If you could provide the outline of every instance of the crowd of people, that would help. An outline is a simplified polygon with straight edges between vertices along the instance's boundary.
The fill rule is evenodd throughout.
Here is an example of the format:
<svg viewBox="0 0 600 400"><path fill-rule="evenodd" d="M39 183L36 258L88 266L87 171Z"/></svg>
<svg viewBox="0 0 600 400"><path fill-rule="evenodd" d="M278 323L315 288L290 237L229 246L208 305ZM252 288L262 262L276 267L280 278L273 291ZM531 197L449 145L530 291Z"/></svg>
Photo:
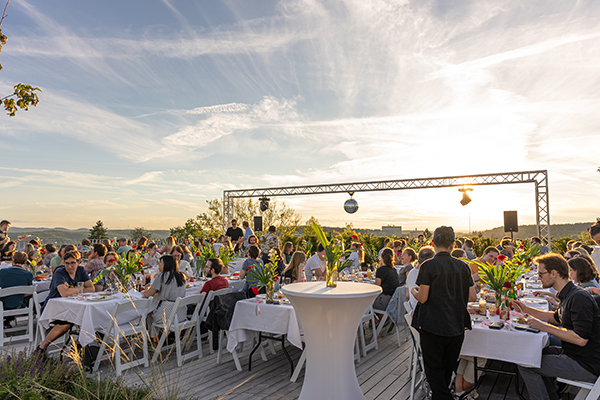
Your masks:
<svg viewBox="0 0 600 400"><path fill-rule="evenodd" d="M421 234L416 246L411 246L403 239L386 239L380 251L374 282L383 290L373 303L375 309L385 310L398 287L406 287L405 294L413 309L412 325L419 332L425 373L434 400L454 398L468 392L475 383L473 358L459 357L465 331L472 328L467 303L477 299L477 288L481 283L479 264L498 265L515 255L514 241L504 237L498 246L489 246L477 255L472 239L457 239L451 227L442 226L436 229L429 244ZM527 324L551 335L551 345L544 349L540 368L518 367L531 399L558 399L556 377L594 382L600 373L600 286L597 266L600 261L600 221L588 229L596 247L578 241L569 241L565 254L555 254L536 237L530 239L532 245L540 245L541 255L534 260L537 267L538 278L544 288L551 288L554 294L547 297L552 309L547 311L537 310L517 300L514 306L528 316ZM152 317L154 322L163 320L171 311L176 298L185 296L185 282L189 277L185 272L196 268L194 250L203 245L204 240L193 243L188 238L179 243L173 236L166 239L162 247L144 237L134 244L124 238L118 238L115 248L110 240L92 244L87 238L79 246L46 244L43 248L35 241L26 244L24 251L16 251L17 241L11 241L7 234L10 222L0 221L0 252L4 260L9 253L12 266L0 270L0 287L32 284L34 270L52 273L52 280L48 299L72 295L79 291L78 284L87 292L100 291L110 286L112 277L102 272L114 265L122 258L139 260L145 268L158 270L157 276L143 291L145 297L159 296L162 301ZM262 267L275 259L277 276L289 283L301 281L324 280L326 265L325 248L319 244L313 255L307 254L303 243L296 246L291 242L281 244L275 227L271 226L260 238L254 234L247 221L243 221L241 229L234 219L230 228L213 243L205 241L216 250L223 246L245 258L239 277L246 280L244 289L251 295L258 284L248 273L249 269ZM230 273L220 258L211 258L205 263L204 275L210 279L201 291L217 290L228 287L228 280L220 275ZM345 272L366 268L362 244L353 240L347 257L352 261ZM44 341L40 344L39 351L44 351L51 342L69 330L71 323L64 321L53 321ZM12 296L1 299L6 310L23 306L23 296ZM11 319L4 319L4 325L10 327ZM477 397L476 390L469 393L470 398ZM486 359L479 359L479 367L486 363ZM184 319L186 310L178 310Z"/></svg>

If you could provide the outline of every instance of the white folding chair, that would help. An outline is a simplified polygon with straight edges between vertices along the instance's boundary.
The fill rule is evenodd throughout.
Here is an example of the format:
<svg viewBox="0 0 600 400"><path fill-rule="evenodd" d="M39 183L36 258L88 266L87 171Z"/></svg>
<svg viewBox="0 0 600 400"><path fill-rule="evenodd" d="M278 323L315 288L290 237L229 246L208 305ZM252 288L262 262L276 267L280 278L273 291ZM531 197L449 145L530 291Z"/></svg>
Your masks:
<svg viewBox="0 0 600 400"><path fill-rule="evenodd" d="M394 324L395 329L398 343L398 346L401 347L402 342L402 338L400 334L400 328L399 324L402 319L402 305L405 298L406 292L406 285L396 287L396 289L392 297L395 298L396 304L398 305L397 310L398 314L396 319L399 323L398 325ZM374 313L381 316L380 321L377 327L377 336L381 336L381 333L386 322L389 317L388 311L373 309ZM389 300L392 302L392 299Z"/></svg>
<svg viewBox="0 0 600 400"><path fill-rule="evenodd" d="M235 281L230 281L229 284L229 288L232 289L233 292L241 291L244 286L245 282L245 280L239 280Z"/></svg>
<svg viewBox="0 0 600 400"><path fill-rule="evenodd" d="M209 291L205 298L204 303L200 312L199 317L200 323L206 322L208 315L210 311L210 304L213 300L215 296L232 292L231 287L213 291ZM210 329L207 333L201 334L200 339L208 337L209 341L210 354L214 354L213 345L213 337L212 332ZM202 355L202 349L201 352Z"/></svg>
<svg viewBox="0 0 600 400"><path fill-rule="evenodd" d="M6 317L15 317L15 324L17 324L17 318L26 316L28 319L26 327L17 327L5 329L4 324L0 324L0 346L4 346L4 343L12 341L25 340L32 342L34 341L34 332L33 328L34 318L34 313L33 315L36 294L34 286L15 286L10 288L0 289L0 298L1 298L13 295L31 295L32 297L29 301L28 306L10 310L5 310L3 302L0 301L0 316L2 320ZM14 335L10 337L4 337L5 333L10 333L25 330L25 333L20 335Z"/></svg>
<svg viewBox="0 0 600 400"><path fill-rule="evenodd" d="M37 293L34 297L34 304L36 315L36 331L35 344L40 345L45 338L45 331L44 327L40 324L39 319L40 321L42 311L41 306L46 300L49 294L49 291L43 291L45 292Z"/></svg>
<svg viewBox="0 0 600 400"><path fill-rule="evenodd" d="M419 365L423 366L422 360L422 356L420 346L420 338L419 334L417 330L411 326L412 320L412 316L410 313L406 313L404 317L409 327L412 337L413 341L413 345L409 365L409 376L411 377L410 388L410 400L414 400L414 394L416 386L422 384L422 379L421 377L417 383L416 379L416 375L417 369Z"/></svg>
<svg viewBox="0 0 600 400"><path fill-rule="evenodd" d="M557 381L565 383L574 386L579 387L580 389L574 400L596 400L600 399L600 377L593 383L578 381L570 380L558 377Z"/></svg>
<svg viewBox="0 0 600 400"><path fill-rule="evenodd" d="M200 321L198 317L202 303L206 296L205 292L200 294L189 296L182 298L177 298L171 313L166 322L162 321L153 324L155 328L159 328L163 329L161 336L152 359L153 364L157 360L162 351L172 348L173 345L164 345L167 339L169 332L175 332L175 345L176 350L178 367L182 366L183 362L195 356L202 357L200 333ZM187 304L196 304L193 314L191 319L186 319L180 322L176 311L181 308L187 309ZM196 334L197 350L182 356L182 344L188 348L191 343L191 334L195 330ZM186 329L186 333L182 342L180 333Z"/></svg>
<svg viewBox="0 0 600 400"><path fill-rule="evenodd" d="M363 357L366 357L368 351L372 349L378 349L377 327L375 323L374 310L371 304L363 316L361 322L359 326L357 335L359 336L362 348ZM367 345L365 341L364 323L371 323L372 333L373 333L371 342Z"/></svg>
<svg viewBox="0 0 600 400"><path fill-rule="evenodd" d="M98 329L104 336L92 371L97 372L99 368L101 359L102 359L106 350L108 358L114 357L114 363L117 375L120 376L123 370L140 365L149 366L148 345L148 335L145 324L147 315L151 305L153 298L151 297L147 299L138 299L116 304L115 305L111 314L111 322L107 329ZM127 339L133 337L140 337L142 340L142 347L143 357L134 360L136 345L131 341ZM124 345L129 348L122 349L121 339L125 339ZM124 355L127 362L122 363L122 355ZM127 319L129 322L121 322L122 319Z"/></svg>

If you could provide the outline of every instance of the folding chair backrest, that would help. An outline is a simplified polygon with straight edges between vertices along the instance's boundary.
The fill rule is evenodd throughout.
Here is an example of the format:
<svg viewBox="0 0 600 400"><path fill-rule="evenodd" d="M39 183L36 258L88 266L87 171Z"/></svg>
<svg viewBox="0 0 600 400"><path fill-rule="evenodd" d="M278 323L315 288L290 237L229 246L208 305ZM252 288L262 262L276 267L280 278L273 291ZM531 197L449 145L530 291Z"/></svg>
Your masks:
<svg viewBox="0 0 600 400"><path fill-rule="evenodd" d="M229 284L229 288L233 290L232 291L236 292L242 290L245 284L245 280L239 280L235 281L230 281Z"/></svg>
<svg viewBox="0 0 600 400"><path fill-rule="evenodd" d="M206 296L206 292L189 296L177 298L175 304L169 317L167 326L169 326L177 320L178 324L184 321L179 321L177 315L177 311L181 308L187 307L187 305L196 304L196 309L200 308L202 303ZM195 309L194 313L198 312Z"/></svg>
<svg viewBox="0 0 600 400"><path fill-rule="evenodd" d="M214 291L214 296L217 296L227 294L232 292L233 291L232 288L225 288Z"/></svg>
<svg viewBox="0 0 600 400"><path fill-rule="evenodd" d="M115 304L112 314L112 318L117 321L119 315L131 310L137 310L137 317L132 317L131 321L141 318L143 321L148 312L153 299L152 297L149 298L137 299L133 299L129 301Z"/></svg>
<svg viewBox="0 0 600 400"><path fill-rule="evenodd" d="M15 287L3 288L5 289L0 289L0 298L6 297L8 296L21 294L26 295L32 295L35 291L35 287L33 286L13 286Z"/></svg>
<svg viewBox="0 0 600 400"><path fill-rule="evenodd" d="M413 311L412 306L409 301L405 301L404 304L405 311L410 314Z"/></svg>
<svg viewBox="0 0 600 400"><path fill-rule="evenodd" d="M38 293L34 292L33 297L34 301L34 305L38 319L40 315L41 317L41 306L46 300L49 294L49 291L43 291L45 292Z"/></svg>
<svg viewBox="0 0 600 400"><path fill-rule="evenodd" d="M415 328L411 326L412 322L412 315L409 313L405 313L404 317L411 331L415 345L420 354L421 351L420 346L420 337L419 333Z"/></svg>

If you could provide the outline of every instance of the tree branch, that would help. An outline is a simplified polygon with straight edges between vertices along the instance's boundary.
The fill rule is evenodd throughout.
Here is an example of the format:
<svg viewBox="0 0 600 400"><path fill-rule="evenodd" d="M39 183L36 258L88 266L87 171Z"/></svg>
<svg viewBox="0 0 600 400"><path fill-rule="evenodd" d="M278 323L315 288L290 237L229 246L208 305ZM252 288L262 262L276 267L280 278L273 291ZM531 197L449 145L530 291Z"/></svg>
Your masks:
<svg viewBox="0 0 600 400"><path fill-rule="evenodd" d="M0 25L1 27L4 19L5 19L8 5L10 1L11 0L7 0L7 2L4 9L2 17L0 20Z"/></svg>

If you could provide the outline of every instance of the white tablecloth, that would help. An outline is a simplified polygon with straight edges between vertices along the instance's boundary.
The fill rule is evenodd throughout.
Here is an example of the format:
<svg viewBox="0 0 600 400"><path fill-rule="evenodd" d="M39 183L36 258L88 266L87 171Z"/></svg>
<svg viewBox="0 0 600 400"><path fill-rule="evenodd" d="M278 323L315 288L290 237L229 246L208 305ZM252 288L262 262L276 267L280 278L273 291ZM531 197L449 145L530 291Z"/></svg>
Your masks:
<svg viewBox="0 0 600 400"><path fill-rule="evenodd" d="M535 333L503 330L494 330L487 327L481 327L481 323L473 323L473 329L466 332L465 337L461 351L461 355L479 357L515 363L521 365L531 367L540 367L542 354L542 350L548 343L549 339L549 335L544 332Z"/></svg>
<svg viewBox="0 0 600 400"><path fill-rule="evenodd" d="M242 266L246 258L236 258L229 266L230 275L231 274L233 274L233 272L237 272L241 271Z"/></svg>
<svg viewBox="0 0 600 400"><path fill-rule="evenodd" d="M131 301L121 293L117 293L113 299L98 302L94 302L86 300L78 300L67 298L55 298L48 301L40 318L40 322L44 328L48 328L51 321L58 320L74 323L80 327L80 333L79 340L82 346L86 346L96 340L95 331L101 327L107 329L111 321L111 314L116 303ZM135 309L121 315L117 322L121 324L135 319L139 315Z"/></svg>
<svg viewBox="0 0 600 400"><path fill-rule="evenodd" d="M275 334L283 334L287 335L287 340L296 347L302 349L302 343L299 326L294 308L290 305L281 304L281 305L266 304L264 301L258 304L261 313L257 316L257 305L255 299L242 300L237 302L229 329L227 348L228 351L233 352L237 344L250 339L254 337L256 332L265 332Z"/></svg>

